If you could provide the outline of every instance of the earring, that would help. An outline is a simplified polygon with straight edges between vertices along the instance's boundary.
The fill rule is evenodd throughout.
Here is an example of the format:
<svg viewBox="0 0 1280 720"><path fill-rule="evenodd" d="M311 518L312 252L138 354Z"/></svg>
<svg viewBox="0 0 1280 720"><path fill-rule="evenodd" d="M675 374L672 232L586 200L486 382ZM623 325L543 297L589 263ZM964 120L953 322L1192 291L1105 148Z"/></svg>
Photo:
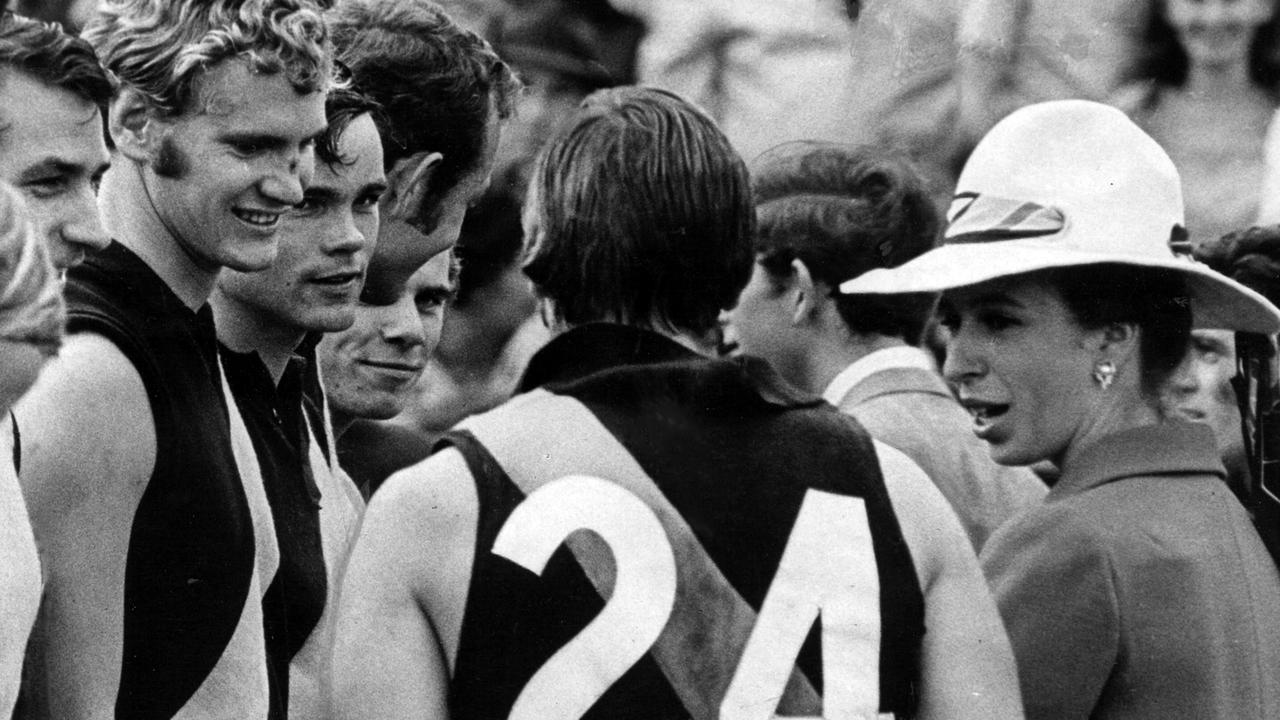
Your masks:
<svg viewBox="0 0 1280 720"><path fill-rule="evenodd" d="M1100 361L1095 364L1092 376L1094 380L1098 383L1102 390L1107 390L1113 382L1116 372L1116 366L1110 361Z"/></svg>

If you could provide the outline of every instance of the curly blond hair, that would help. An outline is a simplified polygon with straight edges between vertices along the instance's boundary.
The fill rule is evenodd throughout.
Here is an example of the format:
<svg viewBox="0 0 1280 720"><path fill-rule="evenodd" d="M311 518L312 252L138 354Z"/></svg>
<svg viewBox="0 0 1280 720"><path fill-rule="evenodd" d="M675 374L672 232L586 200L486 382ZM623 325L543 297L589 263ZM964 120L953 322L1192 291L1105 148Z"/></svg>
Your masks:
<svg viewBox="0 0 1280 720"><path fill-rule="evenodd" d="M117 87L128 86L140 92L163 114L178 115L189 109L196 77L221 62L233 58L246 59L253 71L264 74L283 73L298 93L326 91L332 82L333 62L328 33L318 5L314 0L104 0L81 35L95 47L104 67L114 76Z"/></svg>

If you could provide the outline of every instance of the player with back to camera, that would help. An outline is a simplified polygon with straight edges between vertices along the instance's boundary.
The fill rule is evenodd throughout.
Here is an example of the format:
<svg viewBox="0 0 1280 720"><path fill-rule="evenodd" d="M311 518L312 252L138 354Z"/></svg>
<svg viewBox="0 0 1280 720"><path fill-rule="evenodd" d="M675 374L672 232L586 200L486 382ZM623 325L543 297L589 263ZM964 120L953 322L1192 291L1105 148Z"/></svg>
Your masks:
<svg viewBox="0 0 1280 720"><path fill-rule="evenodd" d="M624 88L593 93L536 165L525 217L532 249L526 271L537 286L556 337L533 358L516 398L460 425L437 454L391 478L371 502L344 581L339 610L334 692L341 718L760 717L788 714L858 717L886 713L927 718L1020 717L1014 671L1002 629L970 548L950 508L922 472L902 454L867 437L851 420L815 399L799 395L761 362L709 360L718 313L734 300L750 274L753 219L746 168L708 116L661 89Z"/></svg>

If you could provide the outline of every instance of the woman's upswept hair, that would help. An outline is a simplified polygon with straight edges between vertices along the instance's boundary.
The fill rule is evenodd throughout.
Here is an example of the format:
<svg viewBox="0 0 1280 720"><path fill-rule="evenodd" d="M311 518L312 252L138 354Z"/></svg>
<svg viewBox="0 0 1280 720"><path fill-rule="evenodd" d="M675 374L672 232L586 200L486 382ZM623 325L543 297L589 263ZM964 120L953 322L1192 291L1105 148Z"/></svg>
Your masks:
<svg viewBox="0 0 1280 720"><path fill-rule="evenodd" d="M1140 330L1139 349L1143 389L1149 397L1157 397L1160 389L1179 366L1187 351L1193 321L1192 298L1184 276L1176 271L1119 264L1106 263L1043 270L1036 273L1058 291L1067 307L1080 325L1089 329L1101 328L1113 323L1134 323Z"/></svg>
<svg viewBox="0 0 1280 720"><path fill-rule="evenodd" d="M282 74L299 94L327 90L332 82L333 64L327 30L318 4L309 0L103 0L93 20L86 27L82 36L94 46L105 68L115 76L118 86L129 86L144 95L155 108L166 115L179 115L191 109L195 80L205 71L227 59L244 58L255 73Z"/></svg>
<svg viewBox="0 0 1280 720"><path fill-rule="evenodd" d="M540 155L531 179L528 201L534 226L533 247L525 271L542 295L552 300L560 319L572 325L604 320L695 333L711 331L721 310L732 306L751 275L754 222L747 167L709 116L673 93L653 88L624 87L597 91L584 100L574 120Z"/></svg>
<svg viewBox="0 0 1280 720"><path fill-rule="evenodd" d="M1150 4L1150 14L1144 38L1146 47L1138 62L1138 77L1152 79L1159 85L1179 87L1185 82L1188 71L1189 59L1178 38L1176 31L1165 18L1167 0L1158 0ZM1253 83L1274 94L1280 94L1280 12L1276 12L1270 20L1258 28L1249 50L1249 74Z"/></svg>

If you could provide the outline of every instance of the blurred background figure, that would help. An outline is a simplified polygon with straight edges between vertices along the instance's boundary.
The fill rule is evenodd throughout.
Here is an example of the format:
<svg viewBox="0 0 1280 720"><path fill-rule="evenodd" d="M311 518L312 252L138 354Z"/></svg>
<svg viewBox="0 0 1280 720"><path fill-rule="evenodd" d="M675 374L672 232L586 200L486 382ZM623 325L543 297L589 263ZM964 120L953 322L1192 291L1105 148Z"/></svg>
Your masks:
<svg viewBox="0 0 1280 720"><path fill-rule="evenodd" d="M47 250L28 222L22 199L12 187L0 182L0 413L5 418L0 427L0 609L0 717L11 717L18 697L24 652L39 607L42 590L41 568L30 521L16 475L13 428L8 419L11 406L32 386L46 360L58 351L66 317L59 284Z"/></svg>
<svg viewBox="0 0 1280 720"><path fill-rule="evenodd" d="M1125 111L1165 149L1182 175L1187 227L1194 245L1255 223L1261 207L1270 206L1270 214L1280 214L1280 178L1271 181L1270 190L1264 191L1264 143L1277 103L1277 92L1280 81L1280 20L1276 13L1276 0L1157 0L1151 9L1147 29L1149 46L1138 73L1144 83L1115 98L1115 104ZM1280 146L1269 151L1280 163ZM1280 144L1279 136L1271 144Z"/></svg>
<svg viewBox="0 0 1280 720"><path fill-rule="evenodd" d="M680 0L612 0L615 7L642 20L647 29L639 48L638 81L675 91L709 112L739 152L748 159L783 141L806 138L836 140L844 138L844 116L850 109L844 93L851 76L851 18L859 3L840 0L705 0L697 3Z"/></svg>
<svg viewBox="0 0 1280 720"><path fill-rule="evenodd" d="M956 74L956 33L965 0L723 0L695 3L674 0L615 0L616 6L643 19L648 28L640 47L639 82L675 90L698 103L716 119L739 151L749 159L782 142L807 139L889 147L908 154L924 174L934 197L947 198L970 143L956 131L960 104Z"/></svg>
<svg viewBox="0 0 1280 720"><path fill-rule="evenodd" d="M964 0L959 33L959 73L964 135L975 141L1007 114L1024 105L1054 99L1079 98L1107 102L1125 85L1138 77L1147 42L1148 26L1154 0Z"/></svg>

